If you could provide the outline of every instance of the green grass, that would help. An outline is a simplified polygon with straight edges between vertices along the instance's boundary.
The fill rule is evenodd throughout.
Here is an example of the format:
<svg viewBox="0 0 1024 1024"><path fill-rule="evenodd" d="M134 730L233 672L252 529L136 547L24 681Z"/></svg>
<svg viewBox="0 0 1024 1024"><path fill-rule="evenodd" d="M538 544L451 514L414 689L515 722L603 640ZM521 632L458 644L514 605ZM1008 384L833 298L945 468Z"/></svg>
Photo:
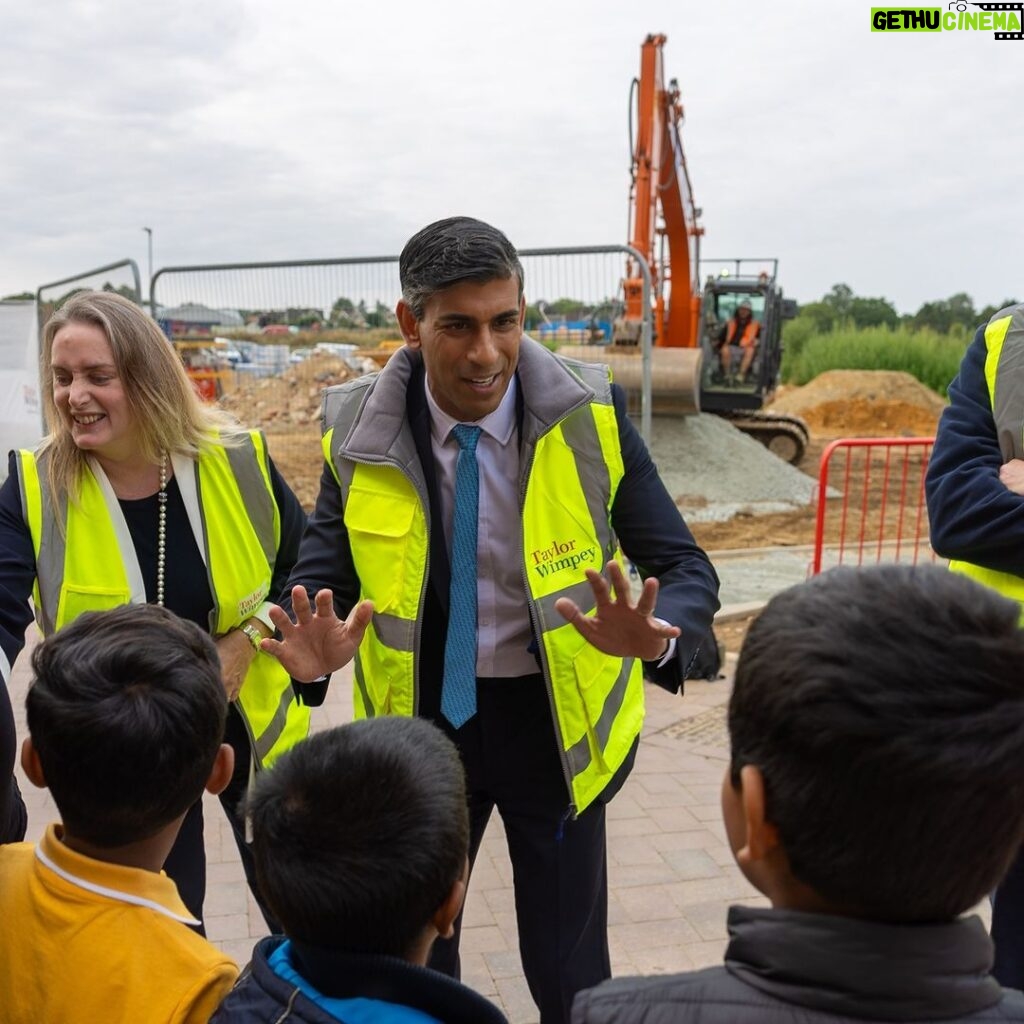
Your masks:
<svg viewBox="0 0 1024 1024"><path fill-rule="evenodd" d="M839 328L826 333L816 333L798 320L787 326L784 336L785 349L781 375L786 383L801 385L828 370L845 369L905 371L941 395L945 395L949 384L956 375L961 360L971 338L964 331L942 336L929 328L915 331L905 328Z"/></svg>

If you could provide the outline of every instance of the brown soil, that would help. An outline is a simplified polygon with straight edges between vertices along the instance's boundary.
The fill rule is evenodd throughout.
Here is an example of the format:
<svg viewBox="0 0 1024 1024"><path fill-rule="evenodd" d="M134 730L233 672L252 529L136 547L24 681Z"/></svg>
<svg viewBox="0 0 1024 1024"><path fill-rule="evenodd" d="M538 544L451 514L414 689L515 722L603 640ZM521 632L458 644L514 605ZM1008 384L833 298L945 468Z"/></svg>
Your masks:
<svg viewBox="0 0 1024 1024"><path fill-rule="evenodd" d="M300 429L309 424L318 424L319 420L322 389L349 379L354 375L342 360L326 353L315 352L304 361L293 366L279 377L246 380L221 398L220 405L247 425L258 425L265 430L279 426L287 430Z"/></svg>
<svg viewBox="0 0 1024 1024"><path fill-rule="evenodd" d="M838 370L826 372L802 387L779 388L771 409L802 417L810 428L811 440L798 468L817 480L823 451L832 440L842 437L933 437L946 401L909 374L900 372ZM692 530L699 543L708 550L766 546L813 544L817 508L813 505L790 512L761 515L738 515L723 523L692 523ZM874 470L870 490L873 497L879 497L883 489L882 470ZM896 479L889 479L890 495Z"/></svg>
<svg viewBox="0 0 1024 1024"><path fill-rule="evenodd" d="M801 416L816 437L867 436L931 436L946 402L907 372L835 370L820 375L803 387L779 389L772 406L775 410Z"/></svg>
<svg viewBox="0 0 1024 1024"><path fill-rule="evenodd" d="M323 463L320 444L320 411L322 389L355 376L342 360L329 354L316 352L278 377L244 381L220 400L220 405L248 426L259 426L266 434L270 452L279 470L306 509L311 510L316 500Z"/></svg>

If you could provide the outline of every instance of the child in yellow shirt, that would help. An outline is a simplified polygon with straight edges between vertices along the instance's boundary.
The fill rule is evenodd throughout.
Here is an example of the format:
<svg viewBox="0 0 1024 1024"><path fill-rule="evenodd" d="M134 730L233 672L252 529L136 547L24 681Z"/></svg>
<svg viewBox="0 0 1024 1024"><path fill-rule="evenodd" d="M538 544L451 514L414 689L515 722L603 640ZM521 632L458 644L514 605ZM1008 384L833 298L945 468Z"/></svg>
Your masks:
<svg viewBox="0 0 1024 1024"><path fill-rule="evenodd" d="M233 765L232 749L222 743L227 705L215 645L199 628L154 605L128 606L111 611L86 613L36 648L32 661L34 678L25 703L30 737L23 742L22 765L31 783L50 789L62 823L50 825L38 846L24 842L0 848L0 1024L35 1024L40 1021L89 1024L103 1020L205 1023L237 977L237 965L187 926L196 925L162 867L186 811L206 789L217 794L229 781Z"/></svg>

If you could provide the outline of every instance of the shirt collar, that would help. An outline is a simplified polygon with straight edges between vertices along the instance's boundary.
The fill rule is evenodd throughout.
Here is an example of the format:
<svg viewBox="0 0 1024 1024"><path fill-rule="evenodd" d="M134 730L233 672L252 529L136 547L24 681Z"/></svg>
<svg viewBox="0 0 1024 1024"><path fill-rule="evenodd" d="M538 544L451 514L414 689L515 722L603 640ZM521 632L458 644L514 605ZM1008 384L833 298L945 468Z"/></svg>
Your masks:
<svg viewBox="0 0 1024 1024"><path fill-rule="evenodd" d="M513 375L499 405L494 411L472 424L479 427L503 447L509 442L516 425L516 403L517 377ZM463 422L450 416L439 407L430 390L428 378L424 374L424 388L430 416L432 439L436 445L443 446L448 440L454 426Z"/></svg>
<svg viewBox="0 0 1024 1024"><path fill-rule="evenodd" d="M51 872L73 886L116 901L148 908L180 922L194 926L199 924L184 906L174 882L165 874L93 859L73 850L62 842L63 831L59 825L50 824L35 850L36 859Z"/></svg>

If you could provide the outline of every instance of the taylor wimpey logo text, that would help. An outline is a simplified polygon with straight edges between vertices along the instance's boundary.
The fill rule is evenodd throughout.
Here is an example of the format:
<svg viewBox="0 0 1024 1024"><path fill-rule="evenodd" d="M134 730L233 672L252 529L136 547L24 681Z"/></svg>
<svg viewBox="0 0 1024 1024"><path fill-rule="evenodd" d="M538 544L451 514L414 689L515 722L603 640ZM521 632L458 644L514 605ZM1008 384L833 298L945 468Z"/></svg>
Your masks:
<svg viewBox="0 0 1024 1024"><path fill-rule="evenodd" d="M553 540L550 546L536 549L529 553L529 564L539 576L544 577L567 569L574 570L585 564L596 565L596 547L580 548L576 539L562 541Z"/></svg>

